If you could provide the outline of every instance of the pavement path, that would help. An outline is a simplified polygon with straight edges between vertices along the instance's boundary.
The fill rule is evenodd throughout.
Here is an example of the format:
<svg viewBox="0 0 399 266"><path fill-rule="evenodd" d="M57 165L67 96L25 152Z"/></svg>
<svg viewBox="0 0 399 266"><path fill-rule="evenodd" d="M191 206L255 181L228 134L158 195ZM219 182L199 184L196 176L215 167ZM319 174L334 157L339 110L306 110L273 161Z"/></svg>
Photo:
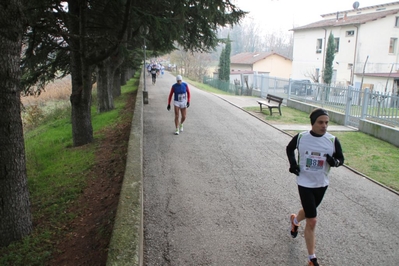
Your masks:
<svg viewBox="0 0 399 266"><path fill-rule="evenodd" d="M302 225L297 239L290 238L288 231L290 213L295 212L300 208L295 178L288 170L285 148L291 137L242 110L230 101L190 86L192 98L184 130L180 135L174 136L174 114L166 110L167 100L171 85L175 82L174 77L167 73L153 85L147 77L147 88L149 96L149 104L144 105L143 167L144 209L144 266L169 265L173 266L202 265L235 266L252 265L286 265L291 266L306 265L306 250ZM332 169L330 186L319 209L317 233L317 255L323 265L399 265L399 199L397 195L344 167Z"/></svg>

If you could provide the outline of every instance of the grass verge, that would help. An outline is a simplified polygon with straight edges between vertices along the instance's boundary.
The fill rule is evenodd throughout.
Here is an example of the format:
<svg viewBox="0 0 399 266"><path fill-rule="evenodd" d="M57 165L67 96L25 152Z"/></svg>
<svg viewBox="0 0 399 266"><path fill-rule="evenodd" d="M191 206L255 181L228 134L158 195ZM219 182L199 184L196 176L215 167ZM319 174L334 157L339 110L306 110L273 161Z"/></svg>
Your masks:
<svg viewBox="0 0 399 266"><path fill-rule="evenodd" d="M34 227L32 234L20 241L15 242L6 247L0 248L0 265L46 265L46 263L56 251L54 247L55 243L64 237L66 224L80 214L69 211L77 204L77 200L87 186L87 181L92 181L92 175L89 180L88 173L95 164L95 152L103 137L102 132L108 128L112 128L121 123L131 123L132 113L123 112L126 102L138 88L139 73L122 88L122 95L114 100L115 110L99 114L96 111L95 101L93 101L92 112L92 122L95 141L90 144L79 147L72 147L72 127L70 119L71 112L70 107L58 109L42 118L39 124L25 133L25 140L27 167L28 182Z"/></svg>

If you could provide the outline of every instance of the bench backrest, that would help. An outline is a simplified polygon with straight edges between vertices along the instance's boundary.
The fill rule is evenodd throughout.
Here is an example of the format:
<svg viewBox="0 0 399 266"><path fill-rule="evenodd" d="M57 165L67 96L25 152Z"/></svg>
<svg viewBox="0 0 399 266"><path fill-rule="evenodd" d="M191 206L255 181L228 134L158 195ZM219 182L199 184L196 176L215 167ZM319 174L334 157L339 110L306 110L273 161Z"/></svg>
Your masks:
<svg viewBox="0 0 399 266"><path fill-rule="evenodd" d="M267 95L266 99L268 99L270 103L270 101L273 101L278 102L280 105L283 101L283 98L276 96L268 94Z"/></svg>

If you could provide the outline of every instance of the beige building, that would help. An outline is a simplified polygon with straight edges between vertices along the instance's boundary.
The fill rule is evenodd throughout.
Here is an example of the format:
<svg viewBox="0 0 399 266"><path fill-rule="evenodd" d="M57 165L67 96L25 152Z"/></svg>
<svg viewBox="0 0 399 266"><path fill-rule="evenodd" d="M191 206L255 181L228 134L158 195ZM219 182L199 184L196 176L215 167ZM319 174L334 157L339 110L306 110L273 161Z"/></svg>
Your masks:
<svg viewBox="0 0 399 266"><path fill-rule="evenodd" d="M323 82L322 77L327 47L327 43L330 32L334 35L336 47L333 69L333 84L346 86L350 84L360 89L361 83L363 88L367 87L375 91L386 92L395 92L399 78L399 2L394 2L366 7L360 7L354 2L353 9L321 15L323 20L292 29L294 33L294 43L292 69L292 79L306 79L319 76L319 82Z"/></svg>
<svg viewBox="0 0 399 266"><path fill-rule="evenodd" d="M291 59L274 52L258 52L252 53L248 52L246 53L242 53L235 55L230 58L230 67L231 75L235 75L241 72L256 72L259 74L267 74L270 76L282 78L290 78L292 63Z"/></svg>

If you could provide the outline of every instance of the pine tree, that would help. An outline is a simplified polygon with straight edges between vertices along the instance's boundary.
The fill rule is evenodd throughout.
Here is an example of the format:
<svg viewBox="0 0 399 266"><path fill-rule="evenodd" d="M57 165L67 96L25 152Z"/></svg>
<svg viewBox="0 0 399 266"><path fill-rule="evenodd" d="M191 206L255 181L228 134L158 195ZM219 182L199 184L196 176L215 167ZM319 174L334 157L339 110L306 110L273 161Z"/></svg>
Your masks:
<svg viewBox="0 0 399 266"><path fill-rule="evenodd" d="M223 48L220 56L219 65L219 80L225 81L229 82L230 76L230 64L231 46L231 42L229 36L228 37L226 41L225 40L226 44L224 48Z"/></svg>
<svg viewBox="0 0 399 266"><path fill-rule="evenodd" d="M325 84L331 84L332 77L333 73L333 63L335 55L335 45L334 36L331 31L328 39L327 50L326 54L325 65L323 75L323 80Z"/></svg>
<svg viewBox="0 0 399 266"><path fill-rule="evenodd" d="M23 1L17 0L11 0L0 3L0 23L1 27L0 42L0 125L0 213L0 247L9 245L13 241L21 239L29 234L33 229L28 188L23 128L21 116L20 87L20 79L21 75L20 66L20 58L25 21L23 10Z"/></svg>
<svg viewBox="0 0 399 266"><path fill-rule="evenodd" d="M228 81L229 83L230 77L230 65L231 47L231 41L229 35L228 36L225 48L225 69L224 73L225 75L224 80Z"/></svg>
<svg viewBox="0 0 399 266"><path fill-rule="evenodd" d="M219 71L218 76L219 80L224 80L225 76L225 53L226 51L224 47L221 52L221 53L219 61Z"/></svg>

